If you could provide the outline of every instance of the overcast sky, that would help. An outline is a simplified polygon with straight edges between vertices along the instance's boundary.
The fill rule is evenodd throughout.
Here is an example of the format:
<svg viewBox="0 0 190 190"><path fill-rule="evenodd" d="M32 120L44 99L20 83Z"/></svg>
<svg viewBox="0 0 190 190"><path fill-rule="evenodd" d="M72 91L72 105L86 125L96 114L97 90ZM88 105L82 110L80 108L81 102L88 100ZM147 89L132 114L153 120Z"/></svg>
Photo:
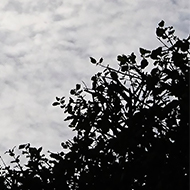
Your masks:
<svg viewBox="0 0 190 190"><path fill-rule="evenodd" d="M6 150L20 144L29 142L36 147L43 146L45 150L57 151L61 150L60 143L63 141L72 137L73 133L63 121L64 117L62 110L51 105L56 96L68 96L70 89L74 87L76 83L80 83L83 81L89 84L91 76L101 69L90 64L89 59L90 56L97 58L103 57L105 64L110 63L116 64L116 58L118 54L129 54L133 51L137 53L139 47L150 48L156 48L159 44L155 36L155 29L161 20L165 20L167 25L171 25L175 27L178 36L185 39L189 33L190 9L188 0L132 0L63 0L1 0L0 3L0 155L4 157L3 154Z"/></svg>

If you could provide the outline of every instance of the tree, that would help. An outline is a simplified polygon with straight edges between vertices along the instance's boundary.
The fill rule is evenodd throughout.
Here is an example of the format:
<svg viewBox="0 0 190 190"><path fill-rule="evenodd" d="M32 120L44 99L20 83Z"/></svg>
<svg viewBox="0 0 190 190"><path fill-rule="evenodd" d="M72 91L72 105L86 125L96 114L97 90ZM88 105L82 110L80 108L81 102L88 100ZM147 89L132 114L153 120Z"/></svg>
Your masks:
<svg viewBox="0 0 190 190"><path fill-rule="evenodd" d="M84 84L83 89L80 84L70 91L71 95L68 102L65 101L65 97L59 98L58 96L52 106L59 106L67 115L66 120L70 121L69 127L73 128L77 133L74 138L60 144L66 151L58 153L50 153L50 159L46 158L41 152L42 148L31 147L30 144L20 145L19 148L22 152L28 158L28 162L25 166L21 166L19 156L15 155L14 148L6 152L15 159L11 162L16 164L14 168L5 165L1 167L0 185L0 189L57 189L76 189L81 190L88 189L95 190L100 189L109 190L144 189L149 190L188 189L188 184L189 172L188 159L189 121L188 117L189 107L189 93L188 89L189 69L189 45L190 37L182 40L175 36L173 27L165 27L164 21L161 21L156 29L157 38L161 42L161 46L151 50L140 48L141 61L138 63L134 54L117 56L118 65L117 69L104 65L102 57L99 61L91 57L90 61L104 69L103 71L96 74L91 78L92 82L92 87L88 87ZM91 98L85 96L90 94Z"/></svg>

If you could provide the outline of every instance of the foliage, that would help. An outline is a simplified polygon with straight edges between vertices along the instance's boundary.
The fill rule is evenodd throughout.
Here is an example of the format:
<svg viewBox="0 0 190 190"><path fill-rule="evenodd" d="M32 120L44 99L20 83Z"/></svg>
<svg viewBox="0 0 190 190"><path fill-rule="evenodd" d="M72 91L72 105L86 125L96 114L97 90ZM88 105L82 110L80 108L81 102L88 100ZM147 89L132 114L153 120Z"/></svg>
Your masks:
<svg viewBox="0 0 190 190"><path fill-rule="evenodd" d="M14 168L5 165L1 167L0 185L0 189L74 189L82 190L87 189L95 190L100 189L108 190L143 189L150 190L187 189L189 175L188 156L189 118L188 120L189 104L189 93L188 89L189 69L189 43L190 37L182 40L175 36L173 27L166 27L163 20L158 25L156 32L157 38L161 42L161 46L153 50L149 50L142 48L139 49L141 58L139 64L134 53L127 55L118 55L117 59L118 63L118 69L113 68L108 65L104 65L102 57L98 62L95 58L90 57L91 62L105 69L91 77L92 83L92 87L88 88L85 84L83 89L79 83L75 89L70 90L71 96L67 104L64 97L56 97L56 102L53 103L54 106L60 106L67 115L66 120L70 121L69 127L73 128L77 133L75 137L71 140L61 143L61 145L65 151L58 153L50 153L50 159L45 158L41 153L42 148L35 148L30 146L30 144L22 145L19 148L28 159L28 163L22 167L20 163L19 156L16 156L13 149L6 152L13 158ZM88 93L92 97L90 100L85 97Z"/></svg>

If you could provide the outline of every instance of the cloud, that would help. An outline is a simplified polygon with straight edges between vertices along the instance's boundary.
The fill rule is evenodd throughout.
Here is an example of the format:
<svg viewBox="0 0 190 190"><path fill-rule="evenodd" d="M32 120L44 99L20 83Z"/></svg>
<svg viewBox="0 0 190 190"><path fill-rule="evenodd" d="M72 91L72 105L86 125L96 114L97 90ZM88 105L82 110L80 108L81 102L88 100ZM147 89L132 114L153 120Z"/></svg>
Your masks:
<svg viewBox="0 0 190 190"><path fill-rule="evenodd" d="M71 0L46 0L42 1L32 0L2 0L0 6L0 75L0 85L1 89L0 96L0 154L15 145L29 141L36 146L42 146L47 150L58 151L60 142L73 136L71 131L63 121L64 116L61 110L51 106L56 96L64 96L68 97L70 89L74 87L76 83L83 81L90 85L90 77L100 69L90 64L89 57L92 56L98 59L103 56L105 63L115 64L117 54L128 54L132 52L138 53L138 47L156 48L159 44L154 33L158 22L163 19L166 23L175 27L179 35L185 38L188 34L189 30L188 26L189 18L188 2L184 0L179 2L167 0L159 1L154 0L150 1L130 1L114 0L110 1L106 0L93 1Z"/></svg>

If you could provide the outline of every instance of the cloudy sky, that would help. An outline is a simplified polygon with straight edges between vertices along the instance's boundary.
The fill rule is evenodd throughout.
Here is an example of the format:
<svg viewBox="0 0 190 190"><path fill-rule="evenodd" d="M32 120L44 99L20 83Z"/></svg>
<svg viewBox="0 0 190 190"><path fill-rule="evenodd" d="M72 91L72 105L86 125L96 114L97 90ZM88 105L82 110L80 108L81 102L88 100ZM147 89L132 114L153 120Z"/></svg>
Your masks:
<svg viewBox="0 0 190 190"><path fill-rule="evenodd" d="M175 27L178 36L184 38L188 36L190 16L189 11L189 0L164 0L160 1L156 0L99 0L95 1L91 0L45 0L41 1L37 0L1 0L0 3L0 110L0 155L4 157L3 153L8 149L20 144L29 142L35 146L43 146L45 150L57 151L61 150L60 143L64 140L71 138L74 134L63 121L64 117L62 110L51 105L56 96L68 96L70 89L74 87L76 83L80 83L84 81L89 84L91 76L100 70L89 62L90 55L96 58L103 57L105 63L116 64L116 56L119 54L128 54L133 51L137 53L139 47L150 48L156 48L159 44L155 36L155 29L159 21L165 20L167 24Z"/></svg>

